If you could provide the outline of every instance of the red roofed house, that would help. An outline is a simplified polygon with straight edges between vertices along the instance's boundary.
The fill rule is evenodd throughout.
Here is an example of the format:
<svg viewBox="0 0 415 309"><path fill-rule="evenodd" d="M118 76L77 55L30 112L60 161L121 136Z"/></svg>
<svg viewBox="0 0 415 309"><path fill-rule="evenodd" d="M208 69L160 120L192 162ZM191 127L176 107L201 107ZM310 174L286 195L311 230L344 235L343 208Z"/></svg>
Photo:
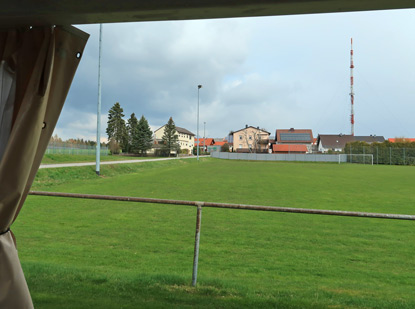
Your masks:
<svg viewBox="0 0 415 309"><path fill-rule="evenodd" d="M415 142L415 138L388 138L388 141L392 143L401 142L405 143L410 142Z"/></svg>
<svg viewBox="0 0 415 309"><path fill-rule="evenodd" d="M200 139L195 138L195 146L196 148L200 141L200 145L199 146L201 150L205 152L208 151L208 146L211 146L215 144L215 140L212 138L198 138Z"/></svg>
<svg viewBox="0 0 415 309"><path fill-rule="evenodd" d="M314 141L312 131L311 129L296 129L293 128L289 129L277 129L275 137L275 143L272 147L272 153L308 153L312 152L312 148Z"/></svg>
<svg viewBox="0 0 415 309"><path fill-rule="evenodd" d="M301 145L295 144L291 145L285 144L273 144L272 147L272 152L275 153L287 154L289 153L300 154L304 154L308 152L308 147L305 145Z"/></svg>

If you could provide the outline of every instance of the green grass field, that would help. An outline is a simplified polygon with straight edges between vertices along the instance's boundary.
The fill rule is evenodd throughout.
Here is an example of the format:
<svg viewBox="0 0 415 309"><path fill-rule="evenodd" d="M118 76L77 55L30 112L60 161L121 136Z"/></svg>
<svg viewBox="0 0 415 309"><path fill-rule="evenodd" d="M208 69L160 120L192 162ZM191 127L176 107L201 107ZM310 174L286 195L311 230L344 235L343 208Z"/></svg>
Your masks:
<svg viewBox="0 0 415 309"><path fill-rule="evenodd" d="M388 220L204 208L202 216L198 287L192 289L191 282L196 208L191 207L29 196L13 229L17 238L20 257L36 308L415 308L415 245L414 222ZM251 162L203 159L198 163L194 160L181 160L102 166L102 177L95 176L93 167L50 169L40 170L33 186L34 190L135 196L341 210L415 214L414 167L265 162Z"/></svg>

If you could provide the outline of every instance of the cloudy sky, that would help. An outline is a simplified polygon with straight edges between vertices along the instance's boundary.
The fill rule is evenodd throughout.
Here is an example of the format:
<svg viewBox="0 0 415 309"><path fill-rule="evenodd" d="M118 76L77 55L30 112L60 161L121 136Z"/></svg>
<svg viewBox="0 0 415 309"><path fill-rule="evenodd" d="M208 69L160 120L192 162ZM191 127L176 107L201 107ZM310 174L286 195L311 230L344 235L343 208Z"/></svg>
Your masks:
<svg viewBox="0 0 415 309"><path fill-rule="evenodd" d="M355 135L382 135L386 137L415 137L415 9L385 11L209 20L107 24L103 26L102 82L102 138L106 137L107 114L113 103L120 102L127 120L133 112L139 117L145 116L153 129L164 125L171 115L176 124L197 134L197 84L204 85L200 92L200 120L199 135L203 137L203 123L206 122L206 137L224 137L232 130L239 130L247 124L264 128L274 135L276 129L294 128L312 129L314 135L325 134L350 133L350 38L353 36L355 92ZM91 34L55 132L62 138L83 138L95 140L96 132L99 25L81 25L77 27Z"/></svg>

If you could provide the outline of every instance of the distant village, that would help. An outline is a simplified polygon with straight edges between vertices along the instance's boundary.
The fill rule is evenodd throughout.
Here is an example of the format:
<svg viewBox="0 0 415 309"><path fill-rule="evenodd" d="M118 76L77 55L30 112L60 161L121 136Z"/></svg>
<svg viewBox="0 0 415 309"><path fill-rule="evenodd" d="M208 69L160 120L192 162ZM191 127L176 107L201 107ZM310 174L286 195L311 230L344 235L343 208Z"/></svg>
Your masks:
<svg viewBox="0 0 415 309"><path fill-rule="evenodd" d="M270 132L259 127L247 125L243 128L235 131L231 131L227 137L221 138L204 137L196 138L195 134L184 128L180 127L176 127L180 149L184 150L187 149L189 154L199 145L200 151L208 153L219 151L226 151L242 153L278 153L285 154L289 153L296 154L319 153L332 153L344 151L346 144L352 142L364 142L368 144L385 142L385 137L375 135L363 136L358 136L343 134L319 134L315 138L311 129L297 129L293 128L285 129L276 129L274 135ZM154 144L157 145L161 143L165 125L154 132ZM415 142L415 139L408 139L399 140L399 141L410 142ZM398 141L394 137L387 140L392 143Z"/></svg>
<svg viewBox="0 0 415 309"><path fill-rule="evenodd" d="M227 136L218 138L202 136L198 137L188 129L176 126L171 116L167 123L153 132L144 116L138 120L133 112L127 122L125 121L122 107L117 101L109 111L107 126L108 143L102 146L107 146L111 154L132 154L161 156L182 154L187 155L196 154L198 148L200 153L207 154L214 152L257 153L271 154L292 154L339 153L344 152L345 148L349 147L348 152L352 150L352 144L363 146L363 154L366 146L378 146L398 148L408 148L415 149L415 138L391 138L387 140L382 136L373 135L365 136L359 136L351 134L319 134L315 137L311 129L298 129L294 128L278 129L272 132L258 126L247 125L240 129L230 131ZM71 139L67 141L63 141L56 135L51 138L49 145L56 149L62 146L84 145L86 147L91 147L96 143L92 141L79 139ZM404 164L408 157L403 149ZM415 157L411 154L411 160Z"/></svg>

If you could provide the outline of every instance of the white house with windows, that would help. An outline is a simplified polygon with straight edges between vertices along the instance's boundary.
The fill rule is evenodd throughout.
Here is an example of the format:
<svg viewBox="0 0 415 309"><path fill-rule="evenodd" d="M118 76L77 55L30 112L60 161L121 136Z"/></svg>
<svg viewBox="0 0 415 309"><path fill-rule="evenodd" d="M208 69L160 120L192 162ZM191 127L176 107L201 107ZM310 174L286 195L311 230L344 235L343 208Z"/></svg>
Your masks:
<svg viewBox="0 0 415 309"><path fill-rule="evenodd" d="M195 134L194 134L188 130L187 129L176 126L176 133L178 136L178 141L181 150L185 149L187 150L189 154L191 154L194 146L195 144ZM165 130L165 125L154 131L154 138L155 144L160 144Z"/></svg>

